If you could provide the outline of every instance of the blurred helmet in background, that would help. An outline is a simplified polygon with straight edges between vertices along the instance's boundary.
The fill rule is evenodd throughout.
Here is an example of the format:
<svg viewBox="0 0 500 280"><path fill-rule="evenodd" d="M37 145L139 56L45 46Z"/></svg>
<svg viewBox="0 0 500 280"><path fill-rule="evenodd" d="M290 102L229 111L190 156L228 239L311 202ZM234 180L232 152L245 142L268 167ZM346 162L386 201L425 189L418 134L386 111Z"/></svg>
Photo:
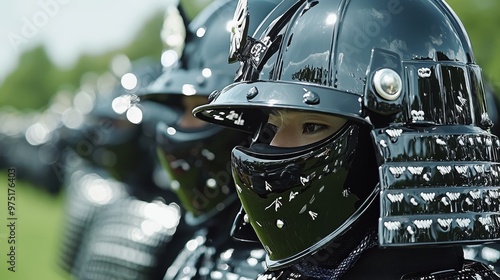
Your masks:
<svg viewBox="0 0 500 280"><path fill-rule="evenodd" d="M187 212L187 222L196 224L208 219L236 200L230 165L230 149L248 139L249 135L227 130L221 127L202 122L193 117L191 111L195 106L207 103L209 94L214 91L233 81L238 65L230 65L226 59L229 51L230 31L233 25L233 17L236 6L236 1L221 0L213 2L199 13L186 28L185 44L182 54L176 63L170 63L171 67L165 68L162 75L149 86L146 91L140 94L141 101L154 100L168 107L170 111L178 114L177 118L158 123L157 128L158 157L171 177L171 186L177 194ZM259 0L248 2L256 11L249 26L250 30L255 30L258 24L275 5L274 1Z"/></svg>

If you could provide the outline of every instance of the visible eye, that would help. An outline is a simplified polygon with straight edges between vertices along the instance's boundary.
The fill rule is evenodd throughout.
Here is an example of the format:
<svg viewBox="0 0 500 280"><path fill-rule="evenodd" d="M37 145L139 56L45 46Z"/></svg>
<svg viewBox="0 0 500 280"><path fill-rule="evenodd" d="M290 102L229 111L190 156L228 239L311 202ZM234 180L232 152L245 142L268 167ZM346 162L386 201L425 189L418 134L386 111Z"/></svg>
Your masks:
<svg viewBox="0 0 500 280"><path fill-rule="evenodd" d="M317 133L324 130L326 130L330 127L328 125L313 123L305 123L303 126L303 133L306 134L312 134Z"/></svg>

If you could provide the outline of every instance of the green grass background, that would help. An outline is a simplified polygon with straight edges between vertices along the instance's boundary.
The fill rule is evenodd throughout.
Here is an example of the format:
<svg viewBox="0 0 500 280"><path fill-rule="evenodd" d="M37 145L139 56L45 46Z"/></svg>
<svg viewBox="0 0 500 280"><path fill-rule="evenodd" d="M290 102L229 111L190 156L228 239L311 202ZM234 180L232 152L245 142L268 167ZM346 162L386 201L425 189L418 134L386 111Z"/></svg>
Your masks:
<svg viewBox="0 0 500 280"><path fill-rule="evenodd" d="M17 218L16 227L16 272L9 272L8 267L8 258L7 254L10 246L7 242L9 233L7 217L7 201L8 177L4 169L0 174L0 280L48 280L71 279L68 274L58 267L58 261L64 215L62 210L64 201L62 193L56 196L49 194L45 191L34 187L21 181L16 181L16 214Z"/></svg>

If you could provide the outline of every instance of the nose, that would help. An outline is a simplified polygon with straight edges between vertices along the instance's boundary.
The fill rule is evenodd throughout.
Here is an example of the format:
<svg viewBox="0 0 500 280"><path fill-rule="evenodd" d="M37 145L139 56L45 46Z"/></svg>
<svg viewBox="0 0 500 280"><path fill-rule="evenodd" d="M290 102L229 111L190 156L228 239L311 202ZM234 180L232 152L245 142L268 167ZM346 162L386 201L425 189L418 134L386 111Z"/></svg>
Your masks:
<svg viewBox="0 0 500 280"><path fill-rule="evenodd" d="M287 127L283 127L279 129L278 129L270 144L271 146L282 147L296 147L301 145L300 140L300 135L296 133L293 129L285 128Z"/></svg>

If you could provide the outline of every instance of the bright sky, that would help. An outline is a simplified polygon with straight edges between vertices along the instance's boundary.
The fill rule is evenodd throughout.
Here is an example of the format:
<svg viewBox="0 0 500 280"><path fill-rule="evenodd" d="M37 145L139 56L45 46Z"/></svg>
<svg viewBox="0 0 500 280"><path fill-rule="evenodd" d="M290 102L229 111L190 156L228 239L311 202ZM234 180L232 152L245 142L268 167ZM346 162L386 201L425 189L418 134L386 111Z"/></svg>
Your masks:
<svg viewBox="0 0 500 280"><path fill-rule="evenodd" d="M131 41L146 20L157 12L162 12L169 3L177 2L174 0L37 0L23 0L19 1L0 1L0 83L9 72L15 69L19 56L22 52L42 43L47 47L50 58L57 64L64 67L70 67L82 53L102 53L121 46Z"/></svg>

